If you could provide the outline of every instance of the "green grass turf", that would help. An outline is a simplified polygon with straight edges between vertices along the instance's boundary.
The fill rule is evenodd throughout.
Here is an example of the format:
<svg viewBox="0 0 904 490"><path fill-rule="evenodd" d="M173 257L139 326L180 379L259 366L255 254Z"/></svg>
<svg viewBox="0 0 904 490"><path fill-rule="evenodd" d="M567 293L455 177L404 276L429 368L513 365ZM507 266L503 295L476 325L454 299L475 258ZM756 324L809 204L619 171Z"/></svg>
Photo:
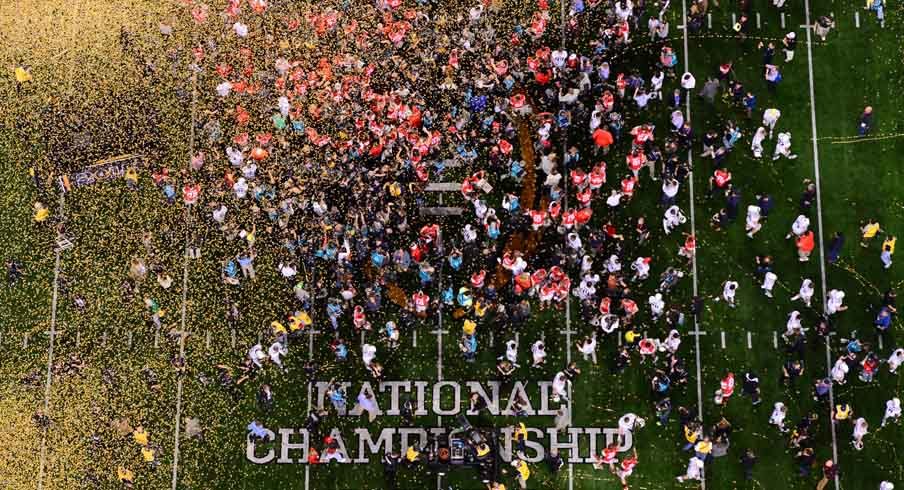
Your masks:
<svg viewBox="0 0 904 490"><path fill-rule="evenodd" d="M820 413L820 459L830 456L827 409L810 401L811 382L825 373L825 347L811 336L806 358L807 372L794 391L779 386L778 377L785 354L772 348L772 331L782 331L787 312L801 305L788 303L803 276L819 280L818 256L803 266L795 260L793 246L782 239L795 215L801 180L814 176L806 64L807 55L801 28L796 60L783 68L785 79L776 95L769 97L758 69L760 56L751 40L746 50L720 29L728 25L729 9L714 9L714 32L690 39L690 64L700 84L721 60L734 59L738 77L758 94L760 109L775 105L784 112L778 128L792 131L797 161L752 161L747 147L755 124L745 123L745 138L728 161L736 183L742 187L745 205L757 192L770 191L778 206L753 242L744 237L742 221L717 234L706 223L721 204L703 197L712 164L695 156L696 213L699 236L698 275L701 294L718 296L721 282L730 277L741 283L736 310L710 300L700 328L709 334L701 339L705 424L712 425L722 412L736 427L731 454L708 467L708 488L811 488L817 478L798 478L783 437L766 424L772 401L786 401L791 421L811 409ZM57 361L76 351L90 363L82 380L56 377L50 394L55 423L48 433L48 476L57 488L75 488L85 471L84 458L54 449L73 443L77 455L88 451L87 435L117 416L142 421L162 448L163 465L155 471L139 470L140 481L149 488L168 487L171 473L176 380L166 365L179 346L164 336L157 350L139 299L121 308L118 291L128 258L141 249L139 230L172 228L162 261L176 281L160 300L168 311L167 328L176 327L181 303L181 208L162 206L150 192L126 193L120 183L74 193L68 198L69 230L80 239L76 248L65 255L62 268L71 288L88 295L89 310L81 316L64 300L57 311L64 331L55 353ZM895 89L900 78L895 17L884 30L863 11L859 30L853 26L854 6L814 5L813 16L834 10L839 26L826 43L815 43L813 54L825 235L840 229L848 236L841 264L828 267L828 287L845 288L850 309L838 316L833 358L844 347L838 339L856 330L875 345L871 324L874 306L884 288L901 286L901 273L881 270L876 243L867 251L857 247L857 224L866 217L876 217L891 234L902 228L900 178L895 158L902 146L897 138L838 145L829 138L854 135L857 114L868 103L877 108L875 135L899 133L902 99ZM185 347L193 375L184 379L182 414L201 417L209 430L204 443L182 440L179 467L180 482L186 488L274 488L303 486L303 465L251 465L243 458L244 425L259 414L252 396L259 380L273 383L278 405L266 419L269 427L297 426L304 420L308 389L299 371L307 350L305 340L294 345L287 364L295 373L285 377L270 370L245 387L245 395L237 404L215 387L198 382L197 373L211 375L217 362L235 363L271 320L292 306L273 270L275 256L258 261L259 281L230 291L219 282L219 257L236 251L212 237L205 242L204 259L192 263L187 309L190 336ZM21 398L34 408L43 406L43 385L30 389L19 381L24 374L46 369L46 337L53 266L48 234L32 229L28 208L34 192L7 137L2 198L10 201L0 209L5 254L27 262L28 278L15 288L2 288L4 396ZM882 480L904 477L895 449L902 436L897 425L876 432L886 399L899 391L899 378L882 372L874 384L866 386L854 377L835 392L872 423L864 452L850 449L850 426L838 427L843 489L873 489ZM626 410L650 416L649 367L633 367L622 376L610 376L604 362L615 349L611 342L601 346L599 368L581 362L584 372L575 385L575 426L611 427ZM683 471L687 456L679 451L680 429L674 422L667 429L649 425L634 439L642 461L632 481L639 488L691 487L674 484L673 477ZM404 348L385 362L388 379L436 379L436 347L432 320L418 327L418 350ZM443 345L445 379L491 378L501 334L492 350L482 333L479 363L462 363L455 344L460 321L445 320L452 333ZM711 402L720 377L727 368L738 374L754 368L763 380L764 405L753 411L746 400L734 399L721 410ZM310 473L311 488L381 488L380 465L354 466L315 467ZM523 347L545 330L551 362L532 378L549 380L564 358L563 314L542 315L520 332ZM102 479L109 482L116 464L138 465L138 455L126 439L104 429L105 446L93 453ZM773 254L781 281L771 302L761 295L751 273L755 254ZM697 135L728 117L741 121L744 115L720 102L712 109L695 100L692 107ZM643 212L658 229L657 186L645 185L621 219ZM358 379L361 369L355 356L345 365L330 364L327 350L315 348L324 378ZM575 465L575 488L615 488L614 477L585 465ZM230 348L222 297L227 294L244 306L235 350ZM754 483L743 483L736 457L742 447L752 447L761 458ZM763 14L764 29L751 34L780 40L779 16L762 1L752 9ZM637 251L663 258L654 263L653 278L666 266L665 254L673 255L678 240L672 238ZM567 488L567 474L551 475L536 464L533 486ZM164 386L159 394L148 393L136 371L146 365L156 369ZM403 473L403 488L433 487L435 478L421 470ZM697 403L693 377L689 388L674 395L676 405ZM475 482L467 471L450 475L449 481L461 488L474 488ZM38 438L21 462L37 474ZM117 375L118 389L103 388L100 372L108 367ZM329 418L326 423L348 431L364 421ZM121 351L112 346L132 330L134 347ZM805 22L801 5L789 10L791 27ZM693 373L693 339L686 335L684 352ZM886 337L882 358L900 339L895 330ZM674 296L687 299L691 282L686 279ZM664 325L648 325L650 335L664 335ZM396 426L398 421L388 417L373 427ZM213 346L205 348L205 331L214 333ZM515 420L500 418L490 422L502 428ZM435 425L430 415L417 420L420 426ZM753 349L746 349L746 331L753 332ZM76 328L82 335L78 349L71 334ZM541 426L552 421L538 417L528 425ZM609 157L611 166L620 164L621 152ZM590 328L575 319L574 328L585 333ZM726 348L721 349L720 331L728 332ZM105 348L99 339L105 330L111 335ZM112 257L110 263L96 264L96 256ZM31 337L28 347L21 347L24 333ZM805 312L810 325L816 313Z"/></svg>

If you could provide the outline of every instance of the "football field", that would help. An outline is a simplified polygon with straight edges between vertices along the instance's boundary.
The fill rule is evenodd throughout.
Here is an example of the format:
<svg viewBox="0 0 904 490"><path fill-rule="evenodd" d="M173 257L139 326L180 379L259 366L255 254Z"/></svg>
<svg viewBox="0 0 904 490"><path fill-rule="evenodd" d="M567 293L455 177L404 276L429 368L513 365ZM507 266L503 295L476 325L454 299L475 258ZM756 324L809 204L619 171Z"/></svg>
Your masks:
<svg viewBox="0 0 904 490"><path fill-rule="evenodd" d="M644 362L635 354L624 371L614 367L625 331L602 337L577 297L542 311L535 302L526 321L514 322L474 316L459 304L440 304L420 318L394 305L393 290L415 293L418 279L383 280L382 308L366 316L374 331L353 330L348 311L335 333L325 312L339 281L312 249L298 254L298 276L311 294L313 324L289 336L284 372L272 363L246 374L242 365L255 343L266 349L276 338L273 326L300 308L290 281L280 275L286 240L267 218L268 209L238 209L238 229L222 231L212 219L208 201L189 206L163 198L151 175L161 165L182 169L205 145L205 117L216 108L214 63L190 60L200 32L180 28L168 42L151 43L146 65L157 65L152 76L126 61L119 25L140 36L184 13L181 6L42 1L0 5L0 58L6 68L29 63L35 80L23 90L10 75L0 80L0 170L0 248L5 262L20 263L23 274L0 288L0 487L16 489L119 488L116 468L132 468L137 488L240 489L387 489L378 436L402 454L416 440L455 429L468 409L468 395L479 386L492 407L466 420L490 436L505 461L513 457L513 426L528 426L529 488L584 489L620 488L617 476L591 464L608 442L620 442L625 456L636 450L640 462L628 480L631 488L815 489L826 458L841 466L837 489L874 490L885 480L904 486L904 460L895 452L904 435L898 422L880 427L887 400L901 395L901 378L884 361L904 343L897 314L883 336L873 326L886 292L904 286L900 263L883 269L879 244L904 230L904 182L898 161L904 148L901 5L890 5L883 23L857 2L789 1L781 12L767 0L752 0L746 38L732 29L740 14L734 2L711 5L700 30L685 29L687 6L671 0L669 44L678 55L677 76L665 79L664 98L645 110L625 109L626 128L651 120L663 140L669 133L670 95L683 71L694 73L697 87L677 107L693 125L696 141L685 159L693 169L677 200L688 221L666 236L661 227L660 183L643 175L634 198L613 213L601 197L593 202L595 227L608 221L627 238L618 247L626 270L635 257L652 257L650 278L630 285L641 311L635 323L638 338L664 339L673 327L681 333L680 355L688 377L671 388L672 415L666 424L657 424L651 381L668 356ZM689 459L677 407L695 411L707 432L723 418L733 427L729 452L706 465L704 482L677 482ZM711 192L714 161L701 155L700 138L711 128L721 134L729 119L744 133L726 161L741 204L737 221L719 230L711 220L725 205L724 192ZM420 465L399 469L398 489L485 489L472 467ZM147 148L135 187L116 177L62 191L58 179L111 156L136 153ZM815 400L814 387L856 340L883 361L870 383L851 370L845 384L833 383L830 402ZM801 476L789 436L768 423L776 401L786 404L789 427L811 413L816 461L809 476ZM456 191L423 193L419 207L463 207L465 217L409 217L412 230L438 221L441 240L458 241L472 206ZM712 104L695 94L729 61L733 77L758 98L751 118L722 91ZM566 30L570 6L552 2L548 44L579 52L588 50L594 29ZM661 274L671 265L684 273L666 300L684 313L671 324L650 317L646 299L657 292ZM645 78L651 75L661 49L640 27L620 62ZM783 78L773 92L763 79L760 42L778 44L789 31L799 40L793 60L776 51ZM225 284L223 267L240 253L250 227L256 227L256 278ZM473 270L452 270L442 257L426 291L434 300L468 282ZM330 433L341 439L349 463L308 464L307 451ZM832 422L833 404L848 403L871 427L861 450L852 445L852 421ZM799 262L790 226L803 213L818 237L809 261ZM754 159L749 145L767 107L781 110L774 137L764 142L764 157ZM774 205L754 239L744 233L745 209L767 194ZM571 361L580 369L567 400L550 400L551 381ZM843 290L846 309L831 316L828 336L815 331L830 290ZM381 383L367 375L360 358L363 344L376 344L385 370ZM556 135L555 144L591 155L594 143L583 129ZM499 377L496 366L509 341L516 342L520 365L511 380ZM564 238L552 227L535 236L534 255L556 254ZM461 355L464 320L477 320L479 350L471 362ZM371 389L382 412L374 421L352 410L358 393ZM756 258L771 255L777 280L771 298L764 295ZM330 381L347 382L348 414L332 410L326 391ZM528 22L535 2L506 1L504 10L524 17L498 20L500 28ZM138 425L148 431L158 464L146 465L132 435ZM608 155L610 182L619 182L630 145L620 144ZM798 310L805 330L803 346L783 338L789 313ZM645 418L646 424L624 440L613 433L626 412ZM763 403L756 406L740 392L745 373L758 374ZM524 159L535 151L536 128L526 123L515 151ZM154 266L143 284L129 280L130 262L139 256ZM790 132L793 158L771 159L778 132ZM481 163L446 169L441 182L459 184ZM247 425L260 420L276 440L250 444ZM823 42L811 28L819 16L832 14L837 25ZM734 396L715 404L720 382L730 371L738 382ZM804 279L812 280L816 291L811 306L792 300ZM390 320L402 326L397 348L390 346L378 331ZM861 224L872 218L884 232L861 248ZM875 108L872 131L859 138L858 118L866 105ZM541 339L547 347L547 363L531 368L531 345ZM803 373L789 384L782 381L782 369L793 359L802 361ZM598 334L595 361L582 356L575 343ZM686 233L697 237L693 261L676 256ZM525 186L491 174L491 186L519 195ZM311 411L329 409L314 435L302 430ZM757 457L752 480L746 480L739 458L749 448ZM554 472L541 459L556 445L567 463ZM653 236L641 244L633 231L637 217L645 216ZM721 299L724 281L739 283L734 308ZM260 385L271 385L276 401L266 410L257 400ZM517 488L514 469L503 460L498 471L508 488ZM836 231L846 237L836 262L827 257ZM329 342L342 336L349 358L339 362ZM571 432L553 429L559 408L570 417ZM476 248L469 264L495 264L495 257ZM34 202L42 202L51 212L50 220L36 224ZM410 398L417 409L409 424L397 406ZM801 211L802 194L810 183L817 189L811 206ZM602 21L603 12L590 10L581 17L588 27ZM519 394L529 405L526 417L513 414ZM686 312L694 297L703 298L699 315ZM66 119L74 113L92 116L90 125ZM342 193L341 174L324 190ZM148 137L135 142L135 127ZM542 181L540 168L526 171Z"/></svg>

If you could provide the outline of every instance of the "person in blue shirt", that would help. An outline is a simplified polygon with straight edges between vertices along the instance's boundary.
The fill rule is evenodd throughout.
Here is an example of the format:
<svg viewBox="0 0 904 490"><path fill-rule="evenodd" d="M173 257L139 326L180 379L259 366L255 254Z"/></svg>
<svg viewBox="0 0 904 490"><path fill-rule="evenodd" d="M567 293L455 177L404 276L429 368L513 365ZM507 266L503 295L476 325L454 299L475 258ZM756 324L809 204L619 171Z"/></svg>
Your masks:
<svg viewBox="0 0 904 490"><path fill-rule="evenodd" d="M473 298L470 291L467 287L461 287L457 296L457 300L459 305L465 308L471 307L473 303Z"/></svg>
<svg viewBox="0 0 904 490"><path fill-rule="evenodd" d="M453 270L457 271L461 268L463 257L461 251L455 248L451 253L448 258L449 265Z"/></svg>
<svg viewBox="0 0 904 490"><path fill-rule="evenodd" d="M464 358L467 362L472 362L476 359L477 347L477 343L476 334L472 335L463 335L460 343L460 347Z"/></svg>
<svg viewBox="0 0 904 490"><path fill-rule="evenodd" d="M249 438L253 441L261 440L266 441L269 439L269 435L267 431L263 425L259 422L257 420L253 420L247 427L249 434Z"/></svg>
<svg viewBox="0 0 904 490"><path fill-rule="evenodd" d="M753 112L756 108L757 101L756 97L753 93L748 91L743 99L743 103L746 113L747 118L751 120Z"/></svg>
<svg viewBox="0 0 904 490"><path fill-rule="evenodd" d="M253 264L255 254L253 252L248 254L238 256L237 259L242 273L244 277L249 278L253 280L255 277L255 270Z"/></svg>
<svg viewBox="0 0 904 490"><path fill-rule="evenodd" d="M879 334L881 334L887 331L891 325L892 321L892 314L888 307L883 306L879 312L874 322L874 326L875 325Z"/></svg>
<svg viewBox="0 0 904 490"><path fill-rule="evenodd" d="M341 413L345 411L347 401L346 400L346 396L342 386L337 383L331 386L327 393L329 396L331 402L336 410Z"/></svg>
<svg viewBox="0 0 904 490"><path fill-rule="evenodd" d="M334 330L338 330L339 326L338 324L338 320L341 315L343 310L342 305L338 300L331 300L327 305L327 312L331 325Z"/></svg>
<svg viewBox="0 0 904 490"><path fill-rule="evenodd" d="M229 260L225 265L223 271L223 281L228 284L238 284L239 280L238 279L239 268L234 260Z"/></svg>
<svg viewBox="0 0 904 490"><path fill-rule="evenodd" d="M454 305L455 298L454 297L454 293L451 286L442 291L442 300L444 304L449 305Z"/></svg>

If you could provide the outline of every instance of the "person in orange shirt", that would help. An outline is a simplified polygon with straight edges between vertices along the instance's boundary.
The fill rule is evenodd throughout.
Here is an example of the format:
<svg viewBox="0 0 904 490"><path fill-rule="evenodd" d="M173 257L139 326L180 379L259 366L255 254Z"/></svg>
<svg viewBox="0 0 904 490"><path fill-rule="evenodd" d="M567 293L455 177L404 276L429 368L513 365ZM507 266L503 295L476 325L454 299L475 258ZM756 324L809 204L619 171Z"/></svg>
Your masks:
<svg viewBox="0 0 904 490"><path fill-rule="evenodd" d="M815 247L815 236L812 230L811 230L798 237L796 244L798 251L799 261L804 262L808 261L810 255Z"/></svg>

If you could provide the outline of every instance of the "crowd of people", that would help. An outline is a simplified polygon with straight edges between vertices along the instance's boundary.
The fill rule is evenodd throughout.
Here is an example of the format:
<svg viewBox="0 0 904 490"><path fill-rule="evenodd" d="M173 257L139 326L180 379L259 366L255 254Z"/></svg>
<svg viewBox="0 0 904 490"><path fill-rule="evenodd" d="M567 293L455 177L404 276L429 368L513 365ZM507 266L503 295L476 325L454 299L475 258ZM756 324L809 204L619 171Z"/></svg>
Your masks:
<svg viewBox="0 0 904 490"><path fill-rule="evenodd" d="M680 481L701 480L711 460L728 454L733 425L724 417L704 426L696 406L672 404L675 393L683 400L689 376L682 340L710 299L735 308L738 289L757 286L770 300L780 276L770 256L760 256L749 268L757 285L726 279L720 293L683 300L678 285L687 282L698 244L686 214L692 153L698 173L711 173L706 196L725 205L709 220L714 230L731 231L745 201L731 174L731 156L749 151L755 159L795 159L793 136L781 123L782 107L759 108L753 81L738 78L731 59L696 77L680 67L668 20L678 13L670 2L573 0L562 17L543 0L513 20L502 1L489 0L463 8L385 0L366 5L313 8L296 16L260 0L229 0L220 12L203 3L185 0L185 15L198 40L191 50L198 99L197 134L187 168L157 166L152 179L166 203L192 207L197 225L228 244L233 252L221 260L221 279L225 288L244 288L258 281L261 267L281 277L294 307L272 322L269 339L249 347L240 366L219 366L219 381L235 398L240 386L264 369L286 370L287 345L313 327L329 331L314 348L341 363L359 357L361 376L381 380L404 366L384 365L412 331L443 314L457 322L461 362L474 362L491 334L506 340L494 373L505 382L546 363L546 344L540 336L529 338L530 366L517 362L525 349L512 336L546 310L568 311L583 328L573 347L583 359L560 368L552 379L552 402L571 405L570 388L583 363L598 364L598 346L619 344L608 364L612 373L641 368L651 383L650 416L673 431L690 458ZM870 426L850 399L833 399L831 390L856 372L861 383L873 382L884 359L891 374L904 362L904 349L897 347L887 359L870 341L848 338L828 377L817 382L812 394L834 416L822 425L819 407L788 424L793 400L775 400L768 422L788 438L802 475L808 475L828 448L813 438L818 430L851 428L854 448L862 448ZM791 387L804 374L805 343L832 334L835 318L846 309L843 290L829 289L822 311L814 311L815 277L782 277L802 286L791 299L806 307L790 312L783 337L788 355L782 367L782 381ZM816 185L806 180L795 218L786 237L795 247L776 251L808 262L818 242L814 232ZM718 96L749 121L762 121L746 145L742 125L729 118L708 128L694 127L683 109L688 97L712 105ZM793 63L797 36L792 30L778 43L759 43L767 90L778 90L784 64ZM625 488L639 461L637 451L619 455L617 442L596 455L594 467L611 472ZM422 215L435 201L429 183L460 180L454 201L466 209L459 217ZM765 192L747 197L745 233L755 240L777 203ZM868 220L860 231L864 248L883 235L879 259L891 268L896 238ZM626 209L640 190L661 187L659 202L641 208L663 213L661 233L654 215L633 215ZM397 467L421 464L423 447L384 456L388 485L395 485ZM341 459L335 440L319 432L307 458L311 465ZM263 439L273 388L264 382L256 393L262 414L248 426L249 437ZM173 279L136 256L129 264L129 280L137 287L153 272L164 290ZM885 292L874 324L880 336L896 316L895 292ZM762 402L758 374L750 370L737 379L753 406ZM710 403L725 406L735 393L735 374L726 371ZM158 451L140 426L132 433L145 461L155 466ZM692 1L688 29L702 30L708 2ZM522 453L511 461L518 484L525 489L531 473ZM348 396L338 384L327 393L334 411L345 410ZM732 28L746 43L750 2L740 2L740 23ZM618 422L621 433L643 427L645 419L629 413ZM889 399L881 425L900 419L900 399ZM749 480L758 457L747 448L737 452ZM835 234L826 259L833 263L843 251L844 236ZM870 133L873 108L867 107L857 123L860 136ZM148 316L159 327L163 313L156 300L146 297ZM233 325L241 319L243 305L229 299L226 316ZM491 490L504 489L503 475L486 473L480 477ZM822 464L821 489L839 472L830 459ZM824 40L835 22L828 16L818 18L815 32ZM315 431L330 409L316 406L307 419ZM308 381L316 380L320 367L313 361L301 364ZM374 420L373 399L355 400ZM118 479L130 485L133 471L119 467ZM680 244L666 253L661 245L674 235ZM44 205L36 208L36 222L51 215ZM563 461L555 454L548 465L556 472ZM172 36L172 27L161 25L161 36ZM18 266L8 266L10 278L19 276Z"/></svg>

